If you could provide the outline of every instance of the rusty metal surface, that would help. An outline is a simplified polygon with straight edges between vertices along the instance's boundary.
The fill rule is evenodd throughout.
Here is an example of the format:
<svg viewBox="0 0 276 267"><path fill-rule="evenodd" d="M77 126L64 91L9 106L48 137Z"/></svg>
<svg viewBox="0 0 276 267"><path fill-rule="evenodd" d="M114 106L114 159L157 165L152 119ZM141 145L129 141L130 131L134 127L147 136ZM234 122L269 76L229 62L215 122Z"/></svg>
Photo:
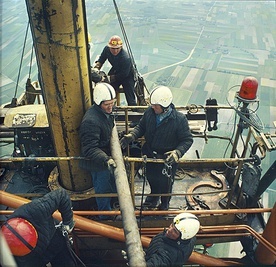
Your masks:
<svg viewBox="0 0 276 267"><path fill-rule="evenodd" d="M227 190L228 188L227 182L225 177L222 173L215 170L212 170L209 172L200 173L200 181L194 183L189 185L187 189L188 196L187 197L187 201L189 206L196 210L203 209L215 209L219 208L219 200L227 196L227 192L222 192L218 191L218 193L209 194L205 195L191 195L192 193L201 192L208 192L209 188L211 188L213 192L217 189Z"/></svg>

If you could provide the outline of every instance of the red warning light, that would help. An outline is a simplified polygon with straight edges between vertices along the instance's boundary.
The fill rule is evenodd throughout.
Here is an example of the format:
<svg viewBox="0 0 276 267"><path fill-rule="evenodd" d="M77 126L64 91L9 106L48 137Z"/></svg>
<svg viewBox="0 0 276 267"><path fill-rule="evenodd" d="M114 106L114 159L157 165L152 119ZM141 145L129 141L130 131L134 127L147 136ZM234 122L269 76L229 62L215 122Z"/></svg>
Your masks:
<svg viewBox="0 0 276 267"><path fill-rule="evenodd" d="M258 82L256 78L252 77L246 77L242 82L239 93L238 92L238 97L242 99L241 100L249 101L253 101L255 100L257 96L255 95L257 94Z"/></svg>

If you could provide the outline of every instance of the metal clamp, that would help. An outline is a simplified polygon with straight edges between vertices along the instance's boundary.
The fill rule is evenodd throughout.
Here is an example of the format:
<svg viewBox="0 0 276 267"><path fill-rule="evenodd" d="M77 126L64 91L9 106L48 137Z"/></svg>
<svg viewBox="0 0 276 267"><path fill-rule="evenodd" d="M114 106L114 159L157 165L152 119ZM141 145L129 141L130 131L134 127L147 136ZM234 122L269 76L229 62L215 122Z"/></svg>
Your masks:
<svg viewBox="0 0 276 267"><path fill-rule="evenodd" d="M169 178L171 178L172 174L172 165L165 162L164 165L164 166L162 170L162 174L168 177Z"/></svg>

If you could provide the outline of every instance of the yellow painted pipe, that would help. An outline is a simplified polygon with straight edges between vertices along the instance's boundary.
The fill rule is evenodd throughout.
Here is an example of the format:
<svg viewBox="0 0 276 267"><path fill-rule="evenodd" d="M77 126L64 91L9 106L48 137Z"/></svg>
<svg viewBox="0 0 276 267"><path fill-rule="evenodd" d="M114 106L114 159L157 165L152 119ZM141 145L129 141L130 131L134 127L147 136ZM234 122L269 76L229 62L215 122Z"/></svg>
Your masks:
<svg viewBox="0 0 276 267"><path fill-rule="evenodd" d="M26 0L26 4L38 65L41 86L49 124L50 126L55 152L57 157L67 157L80 155L80 145L78 128L87 109L91 104L91 88L89 58L87 42L87 27L84 12L85 10L84 1L80 0L71 1L41 0ZM78 161L58 161L60 184L66 189L72 191L80 191L87 190L92 187L92 181L90 173L79 168Z"/></svg>

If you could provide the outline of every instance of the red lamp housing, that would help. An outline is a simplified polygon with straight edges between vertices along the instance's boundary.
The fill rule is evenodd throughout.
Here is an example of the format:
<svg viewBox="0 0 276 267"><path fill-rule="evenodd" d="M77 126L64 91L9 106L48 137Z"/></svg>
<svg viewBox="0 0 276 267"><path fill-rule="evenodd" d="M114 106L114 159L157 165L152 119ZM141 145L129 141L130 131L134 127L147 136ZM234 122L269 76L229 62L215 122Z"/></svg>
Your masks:
<svg viewBox="0 0 276 267"><path fill-rule="evenodd" d="M238 97L242 100L249 101L253 101L255 100L257 96L255 95L257 94L258 82L256 78L252 77L246 77L242 82L240 89L240 90L238 93Z"/></svg>

